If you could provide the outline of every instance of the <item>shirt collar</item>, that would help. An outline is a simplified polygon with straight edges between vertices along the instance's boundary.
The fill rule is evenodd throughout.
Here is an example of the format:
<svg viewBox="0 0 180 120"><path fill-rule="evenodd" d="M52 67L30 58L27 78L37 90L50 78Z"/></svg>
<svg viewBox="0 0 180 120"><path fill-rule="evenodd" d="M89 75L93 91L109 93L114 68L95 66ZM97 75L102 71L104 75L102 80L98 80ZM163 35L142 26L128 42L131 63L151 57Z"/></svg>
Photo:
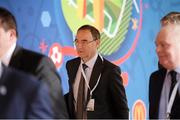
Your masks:
<svg viewBox="0 0 180 120"><path fill-rule="evenodd" d="M180 66L178 67L173 71L176 71L179 75L180 73Z"/></svg>
<svg viewBox="0 0 180 120"><path fill-rule="evenodd" d="M88 61L85 63L88 67L92 69L98 56L98 53L97 53L93 56L95 57L93 57ZM83 64L84 63L81 59L81 64Z"/></svg>
<svg viewBox="0 0 180 120"><path fill-rule="evenodd" d="M14 43L6 53L7 54L5 54L0 58L3 64L7 66L8 66L11 58L16 46L16 43Z"/></svg>
<svg viewBox="0 0 180 120"><path fill-rule="evenodd" d="M176 76L178 81L179 79L178 78L180 78L180 66L176 68L175 67L174 71L177 72L177 76ZM169 76L170 75L170 71L172 70L167 70L167 74L165 75Z"/></svg>
<svg viewBox="0 0 180 120"><path fill-rule="evenodd" d="M173 70L179 74L180 74L180 66L178 67ZM171 70L167 70L168 75L170 71L173 71Z"/></svg>

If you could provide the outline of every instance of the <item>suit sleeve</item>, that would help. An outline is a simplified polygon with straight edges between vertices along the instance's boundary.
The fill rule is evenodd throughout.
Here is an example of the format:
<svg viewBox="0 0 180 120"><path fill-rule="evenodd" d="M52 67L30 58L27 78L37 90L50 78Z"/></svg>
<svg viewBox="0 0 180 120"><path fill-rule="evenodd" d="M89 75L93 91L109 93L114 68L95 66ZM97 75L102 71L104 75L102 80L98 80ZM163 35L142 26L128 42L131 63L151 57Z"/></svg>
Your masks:
<svg viewBox="0 0 180 120"><path fill-rule="evenodd" d="M36 70L36 73L39 79L40 79L46 83L49 90L50 97L51 99L50 103L52 104L52 108L54 112L54 118L68 118L68 115L66 106L63 94L61 82L61 79L57 72L55 67L53 63L50 58L46 57L43 57L38 66Z"/></svg>
<svg viewBox="0 0 180 120"><path fill-rule="evenodd" d="M114 116L118 118L124 119L128 119L129 117L129 110L128 108L126 95L124 87L122 82L122 78L120 76L120 72L121 74L119 67L116 67L111 71L110 76L111 81L110 83L110 87L112 102L114 110Z"/></svg>
<svg viewBox="0 0 180 120"><path fill-rule="evenodd" d="M160 98L161 90L163 86L163 80L161 80L165 78L161 76L165 75L166 72L159 72L155 71L157 72L152 73L150 77L149 84L149 119L156 119L158 118L159 102Z"/></svg>
<svg viewBox="0 0 180 120"><path fill-rule="evenodd" d="M151 102L152 100L152 88L151 90L152 84L152 76L154 75L151 74L149 82L149 118L152 118L153 114L152 113L152 106Z"/></svg>
<svg viewBox="0 0 180 120"><path fill-rule="evenodd" d="M49 92L48 87L45 83L42 83L39 88L38 88L36 92L35 91L33 96L30 97L33 97L31 103L28 104L30 104L30 108L28 109L27 116L28 119L52 119L54 118L54 114L51 106L51 99L48 93Z"/></svg>

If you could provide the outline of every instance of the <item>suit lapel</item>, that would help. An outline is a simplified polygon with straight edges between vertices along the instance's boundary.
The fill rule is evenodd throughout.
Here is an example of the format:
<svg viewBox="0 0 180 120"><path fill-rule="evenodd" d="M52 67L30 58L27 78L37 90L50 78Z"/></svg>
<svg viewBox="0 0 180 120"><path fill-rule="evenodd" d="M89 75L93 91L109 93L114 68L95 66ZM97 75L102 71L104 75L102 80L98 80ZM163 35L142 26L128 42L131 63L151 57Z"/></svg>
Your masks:
<svg viewBox="0 0 180 120"><path fill-rule="evenodd" d="M8 102L7 95L3 95L0 91L0 106L1 110L0 108L0 114L4 112L4 108L8 106L6 106L7 104L7 100ZM6 71L6 67L2 66L3 69L1 78L0 79L0 87L3 87L7 88L5 85L6 80L5 82ZM1 88L1 89L2 89L3 88ZM6 88L6 90L7 90L7 89Z"/></svg>
<svg viewBox="0 0 180 120"><path fill-rule="evenodd" d="M160 70L158 75L159 75L156 79L155 77L156 82L153 84L157 84L153 86L156 86L155 90L153 91L157 94L153 97L154 99L155 104L154 102L155 105L153 105L157 108L155 108L156 112L155 113L157 117L159 113L158 110L159 112L159 107L161 95L162 90L165 77L166 73L166 70Z"/></svg>
<svg viewBox="0 0 180 120"><path fill-rule="evenodd" d="M97 82L98 79L100 74L101 74L103 66L103 62L101 58L99 57L101 56L98 56L93 68L90 79L89 85L92 90L93 88Z"/></svg>
<svg viewBox="0 0 180 120"><path fill-rule="evenodd" d="M20 65L21 67L21 61L20 60L23 53L22 48L18 46L17 45L14 51L10 61L9 66L13 66L14 67L19 68Z"/></svg>
<svg viewBox="0 0 180 120"><path fill-rule="evenodd" d="M69 75L70 79L70 83L73 84L75 80L76 76L80 63L81 59L79 58L76 59L76 60L72 62L70 66L74 66L68 69L70 69L70 77Z"/></svg>
<svg viewBox="0 0 180 120"><path fill-rule="evenodd" d="M69 95L69 101L68 99L69 107L70 115L73 119L75 116L74 117L75 113L74 108L75 110L74 106L74 102L73 104L74 100L73 87L73 86L76 76L80 63L80 60L82 59L78 58L70 62L69 63L68 68L67 68L69 72L68 71L69 76L68 74L69 78L69 82L70 86L69 85L70 90Z"/></svg>
<svg viewBox="0 0 180 120"><path fill-rule="evenodd" d="M11 71L4 65L2 65L3 69L3 71L2 75L0 79L0 84L1 90L3 86L6 91L7 92L2 94L2 91L0 94L0 109L1 107L0 112L0 113L4 113L4 110L7 109L9 102L10 101L13 99L11 98L14 91L14 86L17 86L13 84L14 79L11 77Z"/></svg>
<svg viewBox="0 0 180 120"><path fill-rule="evenodd" d="M7 72L7 68L3 63L2 65L2 74L0 78L0 85L3 85L5 81L5 77Z"/></svg>

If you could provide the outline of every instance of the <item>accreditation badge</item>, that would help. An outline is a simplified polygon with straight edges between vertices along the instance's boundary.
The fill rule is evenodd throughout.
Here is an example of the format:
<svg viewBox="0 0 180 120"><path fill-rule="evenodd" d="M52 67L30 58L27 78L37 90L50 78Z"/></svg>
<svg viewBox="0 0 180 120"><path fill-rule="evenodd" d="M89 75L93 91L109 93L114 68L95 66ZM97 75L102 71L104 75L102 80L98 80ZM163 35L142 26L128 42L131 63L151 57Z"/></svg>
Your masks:
<svg viewBox="0 0 180 120"><path fill-rule="evenodd" d="M94 111L95 99L90 99L87 105L86 110L89 111Z"/></svg>

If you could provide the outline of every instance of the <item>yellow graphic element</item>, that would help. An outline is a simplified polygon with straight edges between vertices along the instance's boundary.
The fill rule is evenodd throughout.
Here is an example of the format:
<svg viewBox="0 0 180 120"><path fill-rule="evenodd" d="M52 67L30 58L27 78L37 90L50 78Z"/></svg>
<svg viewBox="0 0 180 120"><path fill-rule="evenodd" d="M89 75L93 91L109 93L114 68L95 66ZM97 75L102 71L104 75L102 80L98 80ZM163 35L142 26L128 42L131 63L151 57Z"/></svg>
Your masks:
<svg viewBox="0 0 180 120"><path fill-rule="evenodd" d="M133 30L137 30L138 28L138 20L136 18L132 18L131 20L133 24L132 28Z"/></svg>
<svg viewBox="0 0 180 120"><path fill-rule="evenodd" d="M87 7L86 9L86 0L77 0L77 4L78 6L77 10L78 12L77 13L79 18L82 19L85 17Z"/></svg>
<svg viewBox="0 0 180 120"><path fill-rule="evenodd" d="M146 118L146 113L145 106L143 102L144 101L138 100L137 100L133 107L133 119L136 120L145 120Z"/></svg>
<svg viewBox="0 0 180 120"><path fill-rule="evenodd" d="M94 4L93 9L95 10L93 10L95 21L94 25L95 25L101 32L104 27L104 12L103 14L104 6L104 0L94 0Z"/></svg>
<svg viewBox="0 0 180 120"><path fill-rule="evenodd" d="M102 30L104 27L104 12L103 14L104 8L104 0L94 0L93 3L93 9L94 23L93 23L97 28L98 29L102 32ZM87 0L77 0L77 7L78 5L77 10L78 12L77 13L80 20L81 18L81 20L85 18L87 13L86 14L87 10Z"/></svg>

